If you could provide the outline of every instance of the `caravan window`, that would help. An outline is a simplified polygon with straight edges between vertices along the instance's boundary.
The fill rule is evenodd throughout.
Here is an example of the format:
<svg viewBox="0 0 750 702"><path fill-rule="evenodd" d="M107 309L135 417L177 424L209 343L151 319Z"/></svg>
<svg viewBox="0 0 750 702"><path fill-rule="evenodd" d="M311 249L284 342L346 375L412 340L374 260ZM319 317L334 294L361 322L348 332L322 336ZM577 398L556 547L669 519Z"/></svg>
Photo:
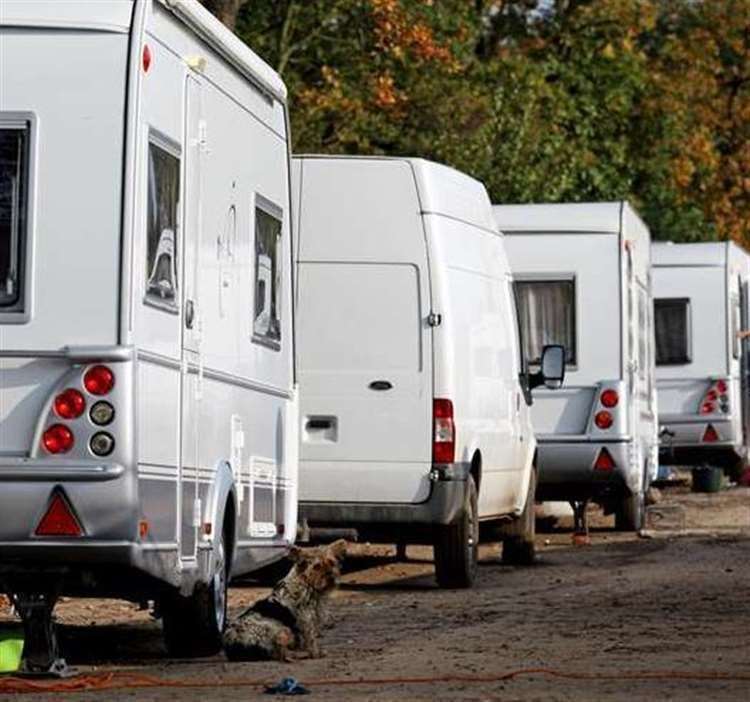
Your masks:
<svg viewBox="0 0 750 702"><path fill-rule="evenodd" d="M654 300L654 319L656 343L656 365L674 365L691 363L690 332L690 299L663 298Z"/></svg>
<svg viewBox="0 0 750 702"><path fill-rule="evenodd" d="M562 344L566 350L566 364L572 366L576 365L575 279L561 279L559 280L516 280L516 284L518 312L524 357L529 364L540 364L543 347L552 344Z"/></svg>
<svg viewBox="0 0 750 702"><path fill-rule="evenodd" d="M146 301L176 312L177 308L178 276L179 203L180 193L180 160L175 151L166 144L153 140L149 143L148 166L147 250L146 267Z"/></svg>
<svg viewBox="0 0 750 702"><path fill-rule="evenodd" d="M281 309L281 259L282 214L280 209L256 194L255 221L255 271L253 340L276 349L280 349L281 335L280 313Z"/></svg>
<svg viewBox="0 0 750 702"><path fill-rule="evenodd" d="M731 331L732 337L732 348L733 358L738 359L740 358L741 346L740 339L738 335L741 329L740 318L740 304L738 298L732 298L732 307L731 311L732 317L732 327Z"/></svg>
<svg viewBox="0 0 750 702"><path fill-rule="evenodd" d="M27 196L29 126L23 123L0 123L0 309L14 311L23 309L23 295L24 249L26 242Z"/></svg>

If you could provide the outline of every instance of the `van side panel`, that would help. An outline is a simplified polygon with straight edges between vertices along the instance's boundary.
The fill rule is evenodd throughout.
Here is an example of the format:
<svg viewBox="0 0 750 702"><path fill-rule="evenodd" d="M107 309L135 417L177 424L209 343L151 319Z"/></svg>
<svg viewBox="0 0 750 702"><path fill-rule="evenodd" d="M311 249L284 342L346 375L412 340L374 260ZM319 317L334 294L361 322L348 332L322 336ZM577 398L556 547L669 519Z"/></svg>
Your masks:
<svg viewBox="0 0 750 702"><path fill-rule="evenodd" d="M453 400L456 420L456 462L470 463L476 455L481 457L481 487L479 491L479 513L482 518L512 513L521 499L524 471L528 468L520 454L520 444L532 440L520 434L523 424L515 414L526 409L518 384L519 364L515 318L512 311L510 273L501 236L447 217L426 214L435 310L441 314L442 320L434 335L435 359L435 396Z"/></svg>

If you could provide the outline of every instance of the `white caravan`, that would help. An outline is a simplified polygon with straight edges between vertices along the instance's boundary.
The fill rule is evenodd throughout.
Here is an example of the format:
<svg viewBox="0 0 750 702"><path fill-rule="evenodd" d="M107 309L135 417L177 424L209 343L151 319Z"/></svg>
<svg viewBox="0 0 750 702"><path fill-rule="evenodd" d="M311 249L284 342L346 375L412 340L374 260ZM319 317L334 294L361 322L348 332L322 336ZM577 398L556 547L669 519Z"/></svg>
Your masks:
<svg viewBox="0 0 750 702"><path fill-rule="evenodd" d="M690 464L708 463L722 466L734 477L739 477L747 460L748 414L750 407L747 379L747 340L743 341L737 333L749 327L748 312L748 276L750 272L750 256L733 242L684 244L654 243L652 250L654 287L657 380L659 420L662 428L661 459L663 463Z"/></svg>
<svg viewBox="0 0 750 702"><path fill-rule="evenodd" d="M535 446L524 383L510 275L501 235L496 230L484 185L450 168L418 159L303 157L293 161L293 197L299 219L297 315L301 426L300 473L300 515L304 530L356 529L360 539L385 542L434 544L437 581L444 586L470 586L475 578L480 522L500 527L506 561L527 562L533 558ZM548 382L562 382L562 349L548 350Z"/></svg>
<svg viewBox="0 0 750 702"><path fill-rule="evenodd" d="M532 368L539 363L541 349L548 343L562 344L566 348L567 377L566 388L554 394L541 389L531 412L539 444L538 500L569 500L575 505L577 528L584 528L585 502L591 499L601 503L607 512L615 511L618 528L638 529L642 522L645 490L658 471L658 439L655 394L650 262L650 236L647 228L627 202L614 203L496 206L494 210L498 227L503 232L516 286L525 357Z"/></svg>
<svg viewBox="0 0 750 702"><path fill-rule="evenodd" d="M58 595L107 595L157 603L170 651L184 655L217 650L225 614L227 578L253 570L282 555L296 536L298 426L293 353L289 164L286 89L278 76L194 0L130 0L43 2L3 0L0 10L0 516L0 588L10 593L26 619L42 616L31 604L45 601L49 611Z"/></svg>

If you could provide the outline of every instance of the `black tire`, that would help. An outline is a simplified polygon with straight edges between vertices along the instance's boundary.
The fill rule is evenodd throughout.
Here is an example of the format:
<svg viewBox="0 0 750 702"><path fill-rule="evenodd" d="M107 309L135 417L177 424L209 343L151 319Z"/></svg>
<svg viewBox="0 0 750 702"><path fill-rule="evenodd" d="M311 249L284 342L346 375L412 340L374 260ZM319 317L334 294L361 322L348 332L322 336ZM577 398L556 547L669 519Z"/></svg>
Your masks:
<svg viewBox="0 0 750 702"><path fill-rule="evenodd" d="M477 492L473 477L469 476L467 480L463 509L457 523L437 527L433 546L436 580L441 588L468 588L472 586L476 577L478 566L479 523L478 519Z"/></svg>
<svg viewBox="0 0 750 702"><path fill-rule="evenodd" d="M185 658L211 656L216 654L222 649L222 637L226 623L229 562L227 555L227 538L225 530L217 546L217 562L214 575L209 584L197 584L191 596L185 597L177 593L171 593L163 598L161 607L163 634L169 656Z"/></svg>
<svg viewBox="0 0 750 702"><path fill-rule="evenodd" d="M628 493L624 495L615 510L615 528L619 531L638 531L643 528L645 513L645 494L642 490L636 493Z"/></svg>
<svg viewBox="0 0 750 702"><path fill-rule="evenodd" d="M526 566L533 565L536 557L535 546L536 525L535 510L535 496L537 481L536 469L531 474L529 487L523 511L513 524L508 526L505 531L506 536L503 540L502 555L502 561L507 564Z"/></svg>

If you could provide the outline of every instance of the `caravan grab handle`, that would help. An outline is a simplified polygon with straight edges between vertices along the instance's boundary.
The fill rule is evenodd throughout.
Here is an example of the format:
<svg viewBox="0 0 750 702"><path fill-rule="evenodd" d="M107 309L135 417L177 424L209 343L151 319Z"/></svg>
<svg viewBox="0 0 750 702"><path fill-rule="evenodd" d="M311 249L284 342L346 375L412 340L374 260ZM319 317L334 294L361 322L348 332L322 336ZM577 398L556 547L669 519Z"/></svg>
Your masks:
<svg viewBox="0 0 750 702"><path fill-rule="evenodd" d="M368 387L373 390L379 391L383 391L392 389L393 385L389 381L385 380L375 380L370 383Z"/></svg>

